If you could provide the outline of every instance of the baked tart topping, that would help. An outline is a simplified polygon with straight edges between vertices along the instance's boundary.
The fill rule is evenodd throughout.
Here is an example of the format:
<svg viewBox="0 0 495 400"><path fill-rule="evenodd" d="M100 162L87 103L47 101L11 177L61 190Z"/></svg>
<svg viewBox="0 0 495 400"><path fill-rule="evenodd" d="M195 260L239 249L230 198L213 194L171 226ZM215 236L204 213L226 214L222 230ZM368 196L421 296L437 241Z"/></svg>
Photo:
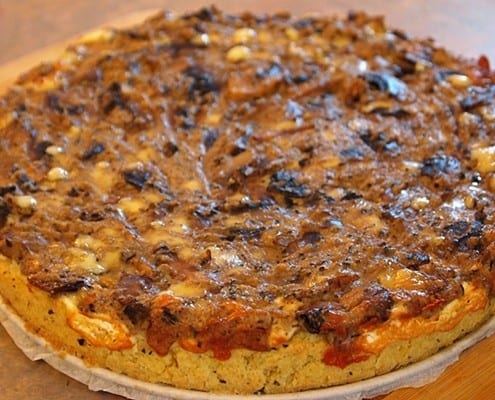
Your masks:
<svg viewBox="0 0 495 400"><path fill-rule="evenodd" d="M69 325L94 345L109 345L98 337L111 335L113 349L130 348L132 332L145 332L149 344L159 355L166 355L174 343L193 353L211 352L220 360L228 359L235 348L263 351L285 345L298 330L328 339L324 362L341 367L366 359L396 340L449 329L466 314L484 308L495 289L494 257L495 173L495 80L486 56L474 63L454 57L428 40L414 40L385 26L382 19L355 12L344 18L237 15L225 15L212 7L177 19L164 12L131 29L96 31L69 48L59 61L40 65L22 76L0 102L0 252L18 263L31 285L55 297L68 296Z"/></svg>

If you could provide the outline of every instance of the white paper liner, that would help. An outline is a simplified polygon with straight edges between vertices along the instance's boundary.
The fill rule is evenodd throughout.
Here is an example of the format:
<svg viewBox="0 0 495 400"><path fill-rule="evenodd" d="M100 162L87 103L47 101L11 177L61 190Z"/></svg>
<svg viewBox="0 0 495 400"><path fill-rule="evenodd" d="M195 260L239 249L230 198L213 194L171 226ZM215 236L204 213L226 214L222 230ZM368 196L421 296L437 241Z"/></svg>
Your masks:
<svg viewBox="0 0 495 400"><path fill-rule="evenodd" d="M0 322L15 343L25 354L31 360L43 360L57 370L86 385L93 391L104 391L137 400L283 400L357 400L383 395L403 387L420 387L437 379L447 367L457 361L463 351L485 338L495 333L495 316L478 329L444 350L424 360L385 375L350 384L323 389L294 393L271 395L229 395L178 389L165 385L147 383L118 374L102 368L87 367L79 358L68 355L61 356L43 339L31 333L25 329L23 321L0 298Z"/></svg>

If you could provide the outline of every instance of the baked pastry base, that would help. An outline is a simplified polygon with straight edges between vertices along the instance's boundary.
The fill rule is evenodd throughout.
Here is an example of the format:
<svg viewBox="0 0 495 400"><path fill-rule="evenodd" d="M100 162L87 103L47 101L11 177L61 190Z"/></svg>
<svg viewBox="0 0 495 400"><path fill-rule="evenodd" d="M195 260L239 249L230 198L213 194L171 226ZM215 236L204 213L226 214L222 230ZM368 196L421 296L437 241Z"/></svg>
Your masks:
<svg viewBox="0 0 495 400"><path fill-rule="evenodd" d="M91 389L104 390L118 394L108 382L119 382L123 379L123 387L159 388L165 388L165 393L159 393L171 399L200 399L199 394L203 392L212 392L203 399L218 398L217 393L230 393L226 398L232 398L232 394L254 394L259 400L259 394L280 393L292 393L299 399L302 393L310 393L308 398L329 398L329 394L322 389L322 397L315 397L315 393L306 391L323 387L332 387L357 382L355 386L344 386L360 393L366 389L366 394L358 394L355 398L370 397L396 389L404 378L389 374L384 379L390 379L388 386L380 378L375 385L369 378L386 374L390 371L397 370L399 374L405 373L400 368L407 364L413 365L412 371L416 371L414 363L426 359L426 366L417 373L406 373L405 387L413 384L422 385L434 379L454 358L434 374L435 360L432 356L469 332L483 332L479 328L493 313L494 304L465 316L463 320L451 330L392 343L380 353L361 363L354 363L343 369L323 364L320 358L327 346L325 339L300 332L291 339L290 345L273 352L255 352L239 349L226 361L218 361L210 353L197 354L184 350L178 346L173 346L170 353L164 357L157 356L147 345L145 338L138 334L134 338L134 348L122 351L112 351L105 347L92 346L66 324L71 317L65 301L71 297L53 298L45 292L30 286L16 263L0 256L0 289L5 303L13 306L6 312L8 320L13 320L19 331L10 335L15 338L23 336L32 337L40 347L30 352L30 359L61 359L53 363L71 366L66 374L88 385ZM95 387L95 371L104 371L102 376L104 383ZM185 393L185 397L177 397L174 390L162 383L186 389L177 393ZM89 368L95 365L113 371L112 373L96 368ZM475 342L469 342L467 346L459 348L455 357L464 349ZM20 345L21 349L33 347L29 345ZM87 376L80 371L93 371ZM374 387L378 393L368 392ZM73 364L78 366L72 374ZM337 392L336 399L344 395ZM135 398L131 393L123 396ZM277 395L276 399L287 399ZM426 373L426 379L420 379Z"/></svg>
<svg viewBox="0 0 495 400"><path fill-rule="evenodd" d="M15 343L30 360L43 360L57 370L86 385L93 391L105 391L132 399L161 400L223 400L232 399L233 395L209 393L174 388L166 385L146 383L110 371L102 368L88 367L79 358L68 355L61 356L43 339L33 334L26 329L24 323L0 297L0 322ZM435 380L442 374L447 367L457 361L462 352L484 339L495 333L495 318L492 318L477 330L440 352L424 360L385 375L368 379L363 381L324 389L306 391L299 393L264 395L262 399L275 400L335 400L344 398L348 400L355 400L382 395L403 387L419 387ZM236 395L236 400L260 400L260 395Z"/></svg>
<svg viewBox="0 0 495 400"><path fill-rule="evenodd" d="M27 311L19 302L16 308L21 306L21 310L16 311L9 305L14 299L16 293L27 302L23 305L35 309L41 307L39 312L34 311L31 315L40 315L43 307L39 302L48 301L49 295L35 288L29 297L29 289L16 267L4 270L3 283L10 282L12 286L4 285L4 299L0 298L0 322L19 348L32 360L43 360L59 371L88 386L90 390L101 390L124 396L131 399L159 399L190 400L231 399L233 394L209 393L193 390L179 389L159 383L149 383L102 368L91 367L90 357L82 351L80 356L74 349L57 350L42 337L48 325L41 329L30 326L18 314ZM463 351L483 339L495 333L495 318L492 318L471 333L443 350L423 360L381 376L323 389L310 390L299 392L292 387L292 393L282 394L266 394L262 398L283 400L308 399L357 399L373 397L404 387L418 387L434 380L451 364L455 362ZM397 348L392 353L405 346L416 349L415 357L425 357L427 353L433 353L435 349L424 349L426 345L440 341L446 343L442 347L448 343L450 333L458 338L464 329L469 330L478 325L488 316L492 307L469 315L451 332L441 333L398 343ZM196 358L196 366L203 364L202 359L206 355L198 355L182 351L181 356ZM259 394L234 396L240 400L259 400ZM63 337L71 334L71 329L66 327ZM56 324L55 332L65 328ZM202 372L190 371L193 377ZM286 382L288 387L294 386L295 382ZM15 290L5 291L8 286ZM62 310L57 310L53 315L59 314ZM67 353L78 354L78 358ZM205 379L199 375L196 379ZM246 394L246 388L240 389ZM80 358L87 358L85 362Z"/></svg>

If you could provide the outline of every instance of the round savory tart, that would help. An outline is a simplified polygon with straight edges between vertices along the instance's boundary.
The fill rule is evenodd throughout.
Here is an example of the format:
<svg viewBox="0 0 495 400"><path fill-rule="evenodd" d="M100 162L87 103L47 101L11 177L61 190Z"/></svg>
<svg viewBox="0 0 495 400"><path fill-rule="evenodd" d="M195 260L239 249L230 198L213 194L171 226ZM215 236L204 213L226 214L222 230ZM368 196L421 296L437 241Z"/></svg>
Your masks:
<svg viewBox="0 0 495 400"><path fill-rule="evenodd" d="M478 327L492 316L495 285L495 77L485 56L474 62L456 57L428 40L419 40L385 26L382 18L352 12L345 18L314 16L296 19L285 13L270 15L226 15L213 7L178 17L163 12L129 29L95 31L72 44L56 62L42 64L22 75L0 100L0 294L34 334L44 338L58 352L77 356L89 366L101 367L147 382L203 391L234 393L284 393L326 387L367 379L428 357Z"/></svg>

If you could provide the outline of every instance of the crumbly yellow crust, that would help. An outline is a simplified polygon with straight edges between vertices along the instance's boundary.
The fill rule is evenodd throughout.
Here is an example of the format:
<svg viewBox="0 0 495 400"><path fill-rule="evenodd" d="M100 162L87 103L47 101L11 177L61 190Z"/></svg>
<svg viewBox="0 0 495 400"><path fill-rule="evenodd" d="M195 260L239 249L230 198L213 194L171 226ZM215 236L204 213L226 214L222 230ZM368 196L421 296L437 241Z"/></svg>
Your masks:
<svg viewBox="0 0 495 400"><path fill-rule="evenodd" d="M408 340L395 340L379 353L362 362L352 364L344 368L326 365L321 358L328 345L323 338L303 332L298 332L286 346L267 352L257 352L240 349L234 351L231 358L225 361L218 360L210 353L196 354L174 345L167 356L158 356L147 344L143 335L132 336L133 345L130 349L119 351L92 345L80 334L69 327L67 321L70 317L70 311L66 305L67 295L55 298L40 290L29 285L16 264L4 258L0 258L0 292L10 306L26 323L26 329L45 339L60 355L69 354L77 356L85 362L88 367L102 367L146 382L167 384L180 388L203 391L244 394L257 393L278 393L295 392L354 382L386 373L430 356L478 327L493 314L493 306L488 305L471 313L464 313L460 322L450 329L418 336Z"/></svg>

